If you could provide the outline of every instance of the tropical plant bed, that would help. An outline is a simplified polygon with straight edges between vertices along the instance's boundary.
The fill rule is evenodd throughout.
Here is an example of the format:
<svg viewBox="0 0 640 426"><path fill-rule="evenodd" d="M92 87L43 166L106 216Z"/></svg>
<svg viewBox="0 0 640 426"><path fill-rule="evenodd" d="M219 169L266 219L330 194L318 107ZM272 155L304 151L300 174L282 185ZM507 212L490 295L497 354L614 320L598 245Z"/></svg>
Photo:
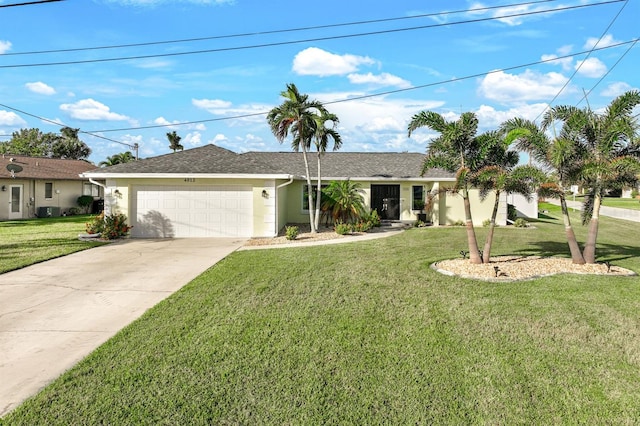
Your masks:
<svg viewBox="0 0 640 426"><path fill-rule="evenodd" d="M490 258L490 263L482 264L473 264L467 259L454 259L441 261L432 264L432 268L440 273L468 278L496 281L510 281L523 280L564 273L579 274L590 274L616 276L636 276L635 272L621 267L605 263L587 264L573 264L570 258L530 256L499 256Z"/></svg>
<svg viewBox="0 0 640 426"><path fill-rule="evenodd" d="M343 235L337 234L332 226L325 226L321 225L317 233L311 233L309 224L291 224L287 226L298 226L298 236L293 240L287 239L285 231L286 227L281 231L277 237L271 238L255 238L247 241L246 246L261 246L302 243L317 242L338 239L351 238L377 232L381 232L379 228L373 228L366 232L354 232Z"/></svg>

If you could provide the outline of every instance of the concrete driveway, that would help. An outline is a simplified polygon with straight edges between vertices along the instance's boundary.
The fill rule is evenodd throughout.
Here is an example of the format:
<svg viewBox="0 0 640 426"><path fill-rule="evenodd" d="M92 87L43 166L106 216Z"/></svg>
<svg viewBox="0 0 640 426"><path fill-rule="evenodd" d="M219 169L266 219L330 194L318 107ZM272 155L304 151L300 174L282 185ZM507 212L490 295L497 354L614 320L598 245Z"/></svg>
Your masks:
<svg viewBox="0 0 640 426"><path fill-rule="evenodd" d="M116 242L0 275L0 417L37 392L149 309L242 245L245 240L233 239L191 239L137 240L133 239Z"/></svg>

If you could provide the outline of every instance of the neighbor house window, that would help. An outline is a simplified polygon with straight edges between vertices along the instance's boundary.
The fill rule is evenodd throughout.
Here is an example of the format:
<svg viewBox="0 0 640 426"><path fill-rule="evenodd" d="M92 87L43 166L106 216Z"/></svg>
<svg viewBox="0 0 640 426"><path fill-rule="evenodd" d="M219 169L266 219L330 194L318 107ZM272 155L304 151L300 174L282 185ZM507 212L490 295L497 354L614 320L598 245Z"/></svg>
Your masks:
<svg viewBox="0 0 640 426"><path fill-rule="evenodd" d="M412 209L415 210L422 210L424 206L424 187L422 186L413 186L412 189Z"/></svg>
<svg viewBox="0 0 640 426"><path fill-rule="evenodd" d="M309 209L308 189L308 185L304 184L306 185L303 185L302 198L302 209L306 211L310 210ZM315 203L317 191L317 185L313 185L312 189L313 193L312 194L313 202ZM327 187L327 185L321 185L321 189L323 189Z"/></svg>
<svg viewBox="0 0 640 426"><path fill-rule="evenodd" d="M45 191L44 198L47 199L52 199L53 197L53 183L49 182L48 182L46 183L45 184Z"/></svg>
<svg viewBox="0 0 640 426"><path fill-rule="evenodd" d="M89 195L94 197L98 197L99 195L99 188L98 186L88 182L85 182L83 186L83 195Z"/></svg>

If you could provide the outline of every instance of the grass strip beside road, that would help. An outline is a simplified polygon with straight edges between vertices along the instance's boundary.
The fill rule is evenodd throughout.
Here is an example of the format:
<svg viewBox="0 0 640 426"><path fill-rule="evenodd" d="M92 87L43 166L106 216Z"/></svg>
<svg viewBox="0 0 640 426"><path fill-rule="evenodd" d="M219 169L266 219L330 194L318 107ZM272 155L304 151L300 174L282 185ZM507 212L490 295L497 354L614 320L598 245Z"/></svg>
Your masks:
<svg viewBox="0 0 640 426"><path fill-rule="evenodd" d="M85 232L85 223L90 219L89 215L50 218L42 218L0 222L0 273L22 268L29 265L69 254L99 245L105 242L79 241L78 235Z"/></svg>
<svg viewBox="0 0 640 426"><path fill-rule="evenodd" d="M640 417L640 321L640 278L564 275L512 283L492 283L439 275L428 266L435 261L456 257L466 246L465 228L420 228L386 239L327 246L236 252L135 321L36 396L5 417L6 424L516 424L634 424ZM497 228L493 254L569 255L557 207L543 206L548 212L531 229ZM632 223L602 217L598 248L598 258L640 272L640 230ZM586 229L576 224L578 239L584 241ZM487 229L479 228L478 237L482 242Z"/></svg>

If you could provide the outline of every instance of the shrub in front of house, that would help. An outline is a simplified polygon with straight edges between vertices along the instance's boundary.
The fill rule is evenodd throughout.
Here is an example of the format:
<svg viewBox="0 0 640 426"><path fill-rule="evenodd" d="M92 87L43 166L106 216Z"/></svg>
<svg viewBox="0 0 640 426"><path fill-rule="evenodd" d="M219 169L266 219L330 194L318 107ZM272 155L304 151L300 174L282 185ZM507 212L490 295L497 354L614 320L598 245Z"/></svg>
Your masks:
<svg viewBox="0 0 640 426"><path fill-rule="evenodd" d="M353 231L362 233L367 232L373 227L372 223L366 220L360 220L353 224Z"/></svg>
<svg viewBox="0 0 640 426"><path fill-rule="evenodd" d="M522 228L524 227L528 227L529 225L527 221L523 218L519 218L515 220L514 225L516 227Z"/></svg>
<svg viewBox="0 0 640 426"><path fill-rule="evenodd" d="M127 216L121 213L114 213L105 216L103 211L101 214L92 217L90 221L86 223L86 232L89 234L101 234L102 239L116 239L127 235L132 226L127 225Z"/></svg>
<svg viewBox="0 0 640 426"><path fill-rule="evenodd" d="M335 228L334 227L336 233L340 235L344 235L349 234L352 232L352 227L350 224L339 222L340 223L336 223Z"/></svg>
<svg viewBox="0 0 640 426"><path fill-rule="evenodd" d="M77 203L84 212L85 214L88 213L92 205L94 200L92 196L88 195L83 195L77 198Z"/></svg>
<svg viewBox="0 0 640 426"><path fill-rule="evenodd" d="M296 226L287 226L285 232L287 241L288 240L293 240L297 239L299 232L299 228Z"/></svg>

